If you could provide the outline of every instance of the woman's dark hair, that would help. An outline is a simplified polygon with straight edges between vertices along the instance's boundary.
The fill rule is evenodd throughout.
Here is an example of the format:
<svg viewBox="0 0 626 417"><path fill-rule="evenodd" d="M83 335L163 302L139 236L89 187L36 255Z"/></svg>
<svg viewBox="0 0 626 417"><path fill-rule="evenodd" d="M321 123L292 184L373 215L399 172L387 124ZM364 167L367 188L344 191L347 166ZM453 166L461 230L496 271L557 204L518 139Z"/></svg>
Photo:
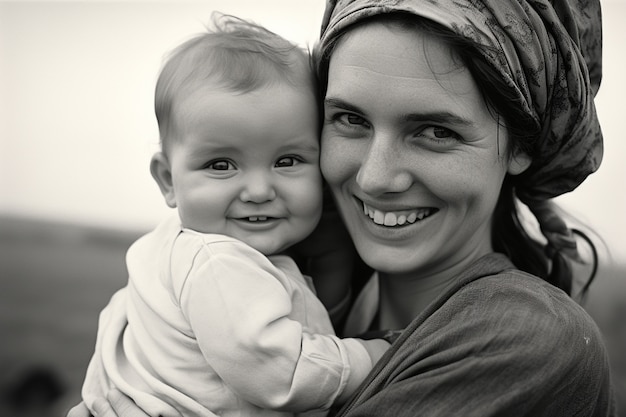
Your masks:
<svg viewBox="0 0 626 417"><path fill-rule="evenodd" d="M392 28L399 28L403 30L420 30L433 35L450 46L456 56L452 57L469 70L495 120L504 127L511 145L507 147L505 158L511 158L520 153L525 153L533 159L537 142L540 138L540 126L523 108L516 93L510 85L506 83L498 70L489 63L481 53L486 47L460 35L432 21L407 13L396 12L365 19L349 28L351 29L373 21L380 22ZM559 249L541 242L529 235L521 220L520 203L515 193L517 177L506 174L493 216L492 233L492 243L495 251L506 254L519 269L540 277L571 295L573 276L570 261ZM329 62L334 49L346 32L346 31L333 39L324 51L315 50L321 98L325 96L328 80ZM574 231L590 245L594 256L594 271L583 289L583 293L594 278L597 258L593 243L581 231Z"/></svg>

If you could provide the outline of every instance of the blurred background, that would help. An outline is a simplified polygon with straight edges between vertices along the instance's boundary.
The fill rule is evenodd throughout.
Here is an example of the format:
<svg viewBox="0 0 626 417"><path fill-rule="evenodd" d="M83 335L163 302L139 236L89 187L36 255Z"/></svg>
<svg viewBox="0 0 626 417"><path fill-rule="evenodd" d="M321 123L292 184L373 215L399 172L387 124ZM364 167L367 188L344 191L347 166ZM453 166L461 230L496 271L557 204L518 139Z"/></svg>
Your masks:
<svg viewBox="0 0 626 417"><path fill-rule="evenodd" d="M324 7L324 0L294 0L126 1L0 1L0 416L58 416L79 400L81 382L94 345L98 312L126 279L124 253L132 241L155 225L168 211L148 171L149 158L157 148L158 132L153 112L153 88L165 53L206 26L213 9L253 20L302 45L314 45ZM557 199L566 209L597 232L596 242L602 245L602 266L585 306L606 333L618 379L625 381L626 265L626 138L624 132L622 102L626 96L624 41L626 34L626 0L602 0L604 19L604 78L596 102L605 137L605 155L601 168L576 191ZM626 394L625 385L618 386L621 395Z"/></svg>

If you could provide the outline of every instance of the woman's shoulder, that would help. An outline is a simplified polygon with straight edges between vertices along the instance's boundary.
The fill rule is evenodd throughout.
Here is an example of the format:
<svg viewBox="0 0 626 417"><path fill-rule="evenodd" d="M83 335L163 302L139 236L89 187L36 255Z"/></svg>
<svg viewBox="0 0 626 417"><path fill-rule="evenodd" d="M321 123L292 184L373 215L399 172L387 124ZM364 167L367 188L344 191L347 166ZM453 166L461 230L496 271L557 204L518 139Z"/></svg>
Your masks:
<svg viewBox="0 0 626 417"><path fill-rule="evenodd" d="M398 341L388 367L392 375L410 375L411 383L424 389L435 384L442 393L442 399L457 395L460 399L453 406L463 408L474 402L473 411L486 407L483 415L575 415L581 410L608 409L611 402L608 360L606 350L598 328L588 314L565 293L539 278L512 268L481 276L464 282L433 310L415 321ZM531 410L524 414L519 411L520 403ZM562 394L557 397L553 396L556 391Z"/></svg>
<svg viewBox="0 0 626 417"><path fill-rule="evenodd" d="M462 286L448 301L452 311L458 310L475 318L489 323L491 328L518 326L517 332L529 337L537 337L552 336L548 339L557 343L560 337L577 338L583 341L588 337L594 337L599 334L596 324L586 311L565 292L540 278L517 269L512 268L476 279Z"/></svg>
<svg viewBox="0 0 626 417"><path fill-rule="evenodd" d="M512 268L476 279L460 287L430 318L441 325L445 322L448 329L453 329L451 343L458 343L461 339L469 348L468 353L483 355L503 355L508 361L543 368L547 374L549 368L553 375L570 375L582 373L601 373L607 362L606 350L600 330L586 311L564 292L539 278ZM425 328L431 327L426 319Z"/></svg>
<svg viewBox="0 0 626 417"><path fill-rule="evenodd" d="M382 371L387 376L386 387L380 395L397 395L399 389L395 382L402 383L402 389L411 390L423 415L464 414L479 415L605 415L611 404L611 395L607 355L599 332L589 315L563 292L540 279L510 267L471 278L461 283L429 311L415 320L393 346Z"/></svg>
<svg viewBox="0 0 626 417"><path fill-rule="evenodd" d="M522 306L530 304L545 306L551 314L558 314L562 312L575 310L579 312L584 312L582 308L575 300L562 290L542 279L536 276L512 267L492 274L486 275L467 283L460 288L459 293L469 297L487 299L496 306L503 302Z"/></svg>

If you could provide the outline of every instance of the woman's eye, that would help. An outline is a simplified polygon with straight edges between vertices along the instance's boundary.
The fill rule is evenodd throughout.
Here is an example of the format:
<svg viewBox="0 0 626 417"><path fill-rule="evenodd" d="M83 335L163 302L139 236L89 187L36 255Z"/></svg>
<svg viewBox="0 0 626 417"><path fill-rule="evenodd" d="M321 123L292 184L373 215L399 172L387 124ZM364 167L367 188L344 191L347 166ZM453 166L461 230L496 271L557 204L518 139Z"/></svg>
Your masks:
<svg viewBox="0 0 626 417"><path fill-rule="evenodd" d="M368 122L362 117L352 113L338 113L331 117L333 121L338 123L343 126L350 128L354 128L369 127Z"/></svg>
<svg viewBox="0 0 626 417"><path fill-rule="evenodd" d="M461 136L452 130L439 126L429 126L420 130L416 135L416 136L425 138L438 143L444 143L448 141L452 141L456 142L462 140Z"/></svg>
<svg viewBox="0 0 626 417"><path fill-rule="evenodd" d="M216 161L212 161L205 166L209 169L219 171L224 171L229 170L236 169L234 165L230 162L226 160L218 160Z"/></svg>
<svg viewBox="0 0 626 417"><path fill-rule="evenodd" d="M339 120L344 124L350 126L367 126L367 123L365 119L355 114L347 113L343 113L345 114L339 115Z"/></svg>
<svg viewBox="0 0 626 417"><path fill-rule="evenodd" d="M288 156L290 157L283 157L277 160L276 164L275 162L275 167L290 167L295 165L302 161L299 160L299 159L293 156Z"/></svg>
<svg viewBox="0 0 626 417"><path fill-rule="evenodd" d="M346 122L351 125L362 125L366 124L366 121L361 117L357 115L353 114L346 114L344 117Z"/></svg>
<svg viewBox="0 0 626 417"><path fill-rule="evenodd" d="M448 129L441 127L433 127L433 133L435 137L440 138L446 138L455 137L456 135L454 132Z"/></svg>

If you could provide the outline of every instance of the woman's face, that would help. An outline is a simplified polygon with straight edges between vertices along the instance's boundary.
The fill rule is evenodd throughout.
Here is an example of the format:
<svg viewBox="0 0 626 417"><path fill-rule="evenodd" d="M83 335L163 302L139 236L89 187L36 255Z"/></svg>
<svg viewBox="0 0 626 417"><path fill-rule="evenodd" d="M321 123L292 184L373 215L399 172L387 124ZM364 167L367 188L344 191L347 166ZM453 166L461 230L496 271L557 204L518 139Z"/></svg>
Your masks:
<svg viewBox="0 0 626 417"><path fill-rule="evenodd" d="M371 23L352 30L339 42L330 60L322 137L321 167L337 201L349 231L362 258L376 270L390 274L407 273L432 274L464 265L491 251L491 221L505 173L517 174L524 170L530 162L524 154L508 161L506 131L487 107L469 72L454 58L450 48L432 36L418 31L391 29L379 23Z"/></svg>

